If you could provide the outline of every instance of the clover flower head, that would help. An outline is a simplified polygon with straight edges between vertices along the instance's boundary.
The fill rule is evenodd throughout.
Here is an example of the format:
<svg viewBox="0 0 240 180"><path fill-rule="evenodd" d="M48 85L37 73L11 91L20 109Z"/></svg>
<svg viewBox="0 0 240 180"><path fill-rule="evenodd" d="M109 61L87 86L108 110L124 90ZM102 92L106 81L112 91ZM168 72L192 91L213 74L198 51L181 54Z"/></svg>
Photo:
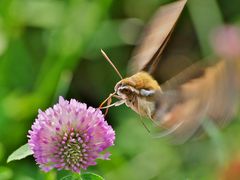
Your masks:
<svg viewBox="0 0 240 180"><path fill-rule="evenodd" d="M213 49L217 55L223 58L232 59L239 58L240 54L240 29L236 26L229 25L225 25L218 28L214 31L214 34L212 34L211 41Z"/></svg>
<svg viewBox="0 0 240 180"><path fill-rule="evenodd" d="M115 134L111 126L106 122L102 113L101 110L90 107L73 99L69 101L65 100L61 96L58 103L51 108L49 108L44 112L40 110L38 116L31 129L28 136L29 138L28 144L33 152L37 163L43 171L48 171L54 168L60 170L64 169L79 173L81 169L85 169L89 166L96 165L96 159L99 158L108 159L109 153L101 154L105 149L114 144Z"/></svg>

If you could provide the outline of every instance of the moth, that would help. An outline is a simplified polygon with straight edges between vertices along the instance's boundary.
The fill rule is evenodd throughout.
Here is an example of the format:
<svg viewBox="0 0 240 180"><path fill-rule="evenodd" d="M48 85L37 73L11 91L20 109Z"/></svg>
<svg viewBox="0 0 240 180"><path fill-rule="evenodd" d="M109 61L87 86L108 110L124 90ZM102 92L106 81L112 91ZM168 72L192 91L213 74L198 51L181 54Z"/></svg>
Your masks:
<svg viewBox="0 0 240 180"><path fill-rule="evenodd" d="M139 44L134 51L129 66L130 72L128 77L123 78L106 54L102 51L103 55L108 60L119 75L121 79L115 86L114 91L101 105L100 108L108 108L112 106L117 106L125 104L141 116L147 117L153 122L156 127L160 127L165 130L158 136L169 135L179 142L184 142L197 132L206 118L211 120L215 124L221 126L227 123L233 116L236 112L237 102L236 100L239 96L240 83L239 79L240 75L240 63L236 60L220 60L214 65L202 68L196 64L188 68L162 85L157 82L151 74L154 70L169 39L180 15L186 4L187 0L180 0L161 7L155 14L146 30L144 32ZM111 99L114 97L119 100L111 104ZM103 107L106 102L108 102L107 106Z"/></svg>

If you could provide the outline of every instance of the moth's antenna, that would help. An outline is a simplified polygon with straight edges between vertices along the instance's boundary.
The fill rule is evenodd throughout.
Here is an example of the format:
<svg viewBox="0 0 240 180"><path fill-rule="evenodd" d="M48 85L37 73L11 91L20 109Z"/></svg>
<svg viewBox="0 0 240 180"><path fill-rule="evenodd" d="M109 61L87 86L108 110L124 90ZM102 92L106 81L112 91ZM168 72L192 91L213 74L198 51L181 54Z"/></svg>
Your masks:
<svg viewBox="0 0 240 180"><path fill-rule="evenodd" d="M103 50L101 48L101 52L104 57L110 64L114 69L120 78L123 79L122 75L120 73L112 62Z"/></svg>

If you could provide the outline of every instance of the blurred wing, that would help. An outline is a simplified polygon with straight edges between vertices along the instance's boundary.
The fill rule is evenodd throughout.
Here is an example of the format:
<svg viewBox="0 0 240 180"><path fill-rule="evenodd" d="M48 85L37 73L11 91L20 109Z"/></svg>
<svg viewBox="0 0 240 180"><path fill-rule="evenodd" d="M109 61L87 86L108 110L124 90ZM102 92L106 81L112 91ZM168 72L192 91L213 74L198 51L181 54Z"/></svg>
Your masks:
<svg viewBox="0 0 240 180"><path fill-rule="evenodd" d="M225 61L221 61L215 65L205 69L201 76L197 77L169 90L158 95L158 104L154 119L158 123L167 130L172 129L179 124L179 125L171 134L177 142L184 142L196 132L201 125L203 120L206 118L212 120L216 125L221 126L230 121L236 111L237 100L239 99L239 76L240 78L239 63L235 65L235 62ZM168 96L169 92L174 92L175 95Z"/></svg>
<svg viewBox="0 0 240 180"><path fill-rule="evenodd" d="M161 7L157 12L150 23L150 24L144 32L141 39L139 44L135 50L134 49L133 55L130 61L129 70L130 74L134 74L142 70L149 72L153 70L158 61L161 54L169 39L175 25L187 1L188 0L180 0L175 2Z"/></svg>
<svg viewBox="0 0 240 180"><path fill-rule="evenodd" d="M188 67L181 72L179 73L175 76L168 80L162 84L161 83L161 87L162 91L167 91L172 90L178 88L185 83L189 82L194 79L200 78L204 75L206 67L206 64L202 62L204 61L200 61L198 62L193 64Z"/></svg>

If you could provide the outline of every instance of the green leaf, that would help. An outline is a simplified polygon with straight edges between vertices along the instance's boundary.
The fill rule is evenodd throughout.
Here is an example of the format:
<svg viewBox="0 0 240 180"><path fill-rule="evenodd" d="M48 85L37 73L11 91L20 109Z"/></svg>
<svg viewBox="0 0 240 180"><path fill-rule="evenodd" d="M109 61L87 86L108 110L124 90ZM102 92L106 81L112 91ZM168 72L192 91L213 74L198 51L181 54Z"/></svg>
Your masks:
<svg viewBox="0 0 240 180"><path fill-rule="evenodd" d="M68 175L60 179L61 180L82 180L81 175L79 174L71 174L69 175Z"/></svg>
<svg viewBox="0 0 240 180"><path fill-rule="evenodd" d="M96 174L92 173L85 173L81 174L81 176L82 180L104 180L104 178Z"/></svg>
<svg viewBox="0 0 240 180"><path fill-rule="evenodd" d="M103 180L105 179L100 176L96 174L87 172L87 173L78 174L74 173L66 176L60 179L61 180Z"/></svg>
<svg viewBox="0 0 240 180"><path fill-rule="evenodd" d="M33 152L29 147L28 143L22 146L16 150L8 157L7 162L8 163L14 160L19 160L24 158L28 156L33 154Z"/></svg>
<svg viewBox="0 0 240 180"><path fill-rule="evenodd" d="M200 0L202 1L196 0L190 0L192 1L188 1L187 5L197 34L202 51L204 56L212 54L211 49L211 47L209 43L209 37L212 31L213 30L223 24L223 18L217 0ZM205 12L211 12L211 15L210 15Z"/></svg>

